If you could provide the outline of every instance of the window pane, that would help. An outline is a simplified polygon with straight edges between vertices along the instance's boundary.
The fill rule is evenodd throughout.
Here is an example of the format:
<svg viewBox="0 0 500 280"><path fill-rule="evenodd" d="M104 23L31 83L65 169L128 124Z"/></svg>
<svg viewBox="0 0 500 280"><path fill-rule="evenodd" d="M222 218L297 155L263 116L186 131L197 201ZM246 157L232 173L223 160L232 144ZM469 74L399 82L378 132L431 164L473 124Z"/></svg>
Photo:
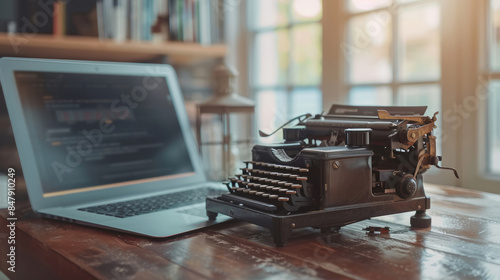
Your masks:
<svg viewBox="0 0 500 280"><path fill-rule="evenodd" d="M313 115L321 113L322 109L322 98L321 91L317 88L312 88L310 89L297 89L292 92L291 101L291 111L289 116L292 118L302 114L309 113Z"/></svg>
<svg viewBox="0 0 500 280"><path fill-rule="evenodd" d="M253 26L255 28L262 28L279 26L283 26L289 23L289 0L252 0L252 1L248 1L250 5L254 5L251 9L252 13L249 19L249 26Z"/></svg>
<svg viewBox="0 0 500 280"><path fill-rule="evenodd" d="M352 83L359 83L388 82L392 80L390 52L391 36L391 26L390 17L383 16L379 13L353 17L349 22L348 27L348 43L342 47L348 62L349 68L349 81Z"/></svg>
<svg viewBox="0 0 500 280"><path fill-rule="evenodd" d="M437 136L437 152L439 156L441 153L441 142L444 138L441 132L443 113L441 109L441 91L439 85L416 85L412 86L404 86L400 87L398 92L397 99L397 105L404 106L428 106L425 115L432 117L435 112L440 112L437 116L437 121L436 125L438 127L434 129L434 135Z"/></svg>
<svg viewBox="0 0 500 280"><path fill-rule="evenodd" d="M256 84L261 85L270 85L285 84L287 75L289 48L289 40L288 31L282 30L278 31L259 33L256 36L255 61L254 75Z"/></svg>
<svg viewBox="0 0 500 280"><path fill-rule="evenodd" d="M491 26L492 30L491 31L492 36L491 41L491 56L490 60L491 64L491 68L495 70L500 70L500 0L493 0L490 2L491 8L491 17L492 21Z"/></svg>
<svg viewBox="0 0 500 280"><path fill-rule="evenodd" d="M258 91L255 96L256 98L256 109L255 113L257 126L257 129L269 133L273 131L288 120L287 103L287 98L285 90L269 91ZM278 132L272 136L265 138L259 137L258 142L270 143L272 142L283 141L282 133Z"/></svg>
<svg viewBox="0 0 500 280"><path fill-rule="evenodd" d="M297 22L306 21L310 21L319 20L322 15L322 4L320 0L294 0L292 4L292 11L293 21Z"/></svg>
<svg viewBox="0 0 500 280"><path fill-rule="evenodd" d="M352 12L356 12L367 11L375 9L389 6L391 4L391 0L346 0L347 4L348 11Z"/></svg>
<svg viewBox="0 0 500 280"><path fill-rule="evenodd" d="M432 2L426 4L401 8L401 12L399 18L399 32L398 53L400 56L400 68L399 75L401 80L438 80L440 77L440 10L438 2Z"/></svg>
<svg viewBox="0 0 500 280"><path fill-rule="evenodd" d="M379 105L388 106L392 105L392 96L390 87L380 86L379 87L373 86L357 86L359 87L354 87L350 89L349 96L349 104L353 105L357 105L372 106Z"/></svg>
<svg viewBox="0 0 500 280"><path fill-rule="evenodd" d="M298 26L292 30L292 70L293 76L292 83L298 85L316 85L320 83L321 79L322 63L321 40L321 28L320 24L307 24L309 25Z"/></svg>
<svg viewBox="0 0 500 280"><path fill-rule="evenodd" d="M489 129L488 138L488 147L487 151L491 151L488 155L488 171L495 173L500 173L500 80L492 82L492 89L489 94L488 111L489 115L488 122Z"/></svg>

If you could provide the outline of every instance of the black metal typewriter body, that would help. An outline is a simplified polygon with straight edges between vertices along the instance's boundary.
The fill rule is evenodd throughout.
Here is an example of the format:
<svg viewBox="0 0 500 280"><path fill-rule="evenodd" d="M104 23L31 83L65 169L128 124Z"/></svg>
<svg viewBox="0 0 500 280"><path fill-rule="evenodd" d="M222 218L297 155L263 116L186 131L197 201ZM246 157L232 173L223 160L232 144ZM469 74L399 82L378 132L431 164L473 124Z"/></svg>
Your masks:
<svg viewBox="0 0 500 280"><path fill-rule="evenodd" d="M244 162L245 166L241 168L242 172L225 183L229 192L219 197L207 198L206 204L208 219L215 219L218 213L256 224L269 229L277 246L284 246L293 229L308 227L319 228L323 232L338 230L345 225L373 217L410 211L417 211L410 221L413 227L430 227L431 219L424 211L430 208L430 199L425 195L422 174L432 166L438 166L440 159L436 154L436 138L433 134L437 113L432 117L423 117L426 107L377 107L333 105L328 113L304 117L297 126L283 129L284 143L254 146L252 150L252 160Z"/></svg>

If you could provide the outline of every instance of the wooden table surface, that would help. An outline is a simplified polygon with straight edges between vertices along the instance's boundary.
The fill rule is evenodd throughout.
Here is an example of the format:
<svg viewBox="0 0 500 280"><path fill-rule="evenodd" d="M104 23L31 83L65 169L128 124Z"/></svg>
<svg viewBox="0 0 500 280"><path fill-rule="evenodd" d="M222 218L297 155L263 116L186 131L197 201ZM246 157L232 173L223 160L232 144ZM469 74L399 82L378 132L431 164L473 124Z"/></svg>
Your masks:
<svg viewBox="0 0 500 280"><path fill-rule="evenodd" d="M427 213L432 216L432 227L428 229L412 229L409 225L411 213L407 213L381 217L352 224L344 227L337 233L320 235L319 230L305 229L295 231L284 248L275 248L268 230L245 222L233 221L172 238L154 239L141 237L35 217L29 209L27 202L17 202L16 273L7 272L6 253L7 248L6 211L1 212L0 226L1 230L0 243L1 248L0 269L12 279L231 279L472 279L500 279L500 195L479 192L456 188L427 184L425 188L427 195L431 197L431 208ZM390 226L390 232L383 234L369 234L361 229L367 226Z"/></svg>

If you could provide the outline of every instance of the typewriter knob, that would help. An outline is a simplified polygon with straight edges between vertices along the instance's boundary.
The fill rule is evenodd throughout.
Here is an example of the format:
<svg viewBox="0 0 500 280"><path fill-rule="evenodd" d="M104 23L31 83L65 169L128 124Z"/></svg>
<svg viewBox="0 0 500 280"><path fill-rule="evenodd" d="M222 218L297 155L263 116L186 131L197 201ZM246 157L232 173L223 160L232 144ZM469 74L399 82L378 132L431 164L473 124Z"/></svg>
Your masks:
<svg viewBox="0 0 500 280"><path fill-rule="evenodd" d="M404 199L412 197L416 192L417 188L417 182L413 176L409 174L405 174L399 181L396 187L396 192L400 197Z"/></svg>
<svg viewBox="0 0 500 280"><path fill-rule="evenodd" d="M345 129L346 139L346 145L350 147L359 147L366 146L370 145L370 134L372 130L373 129L367 128L348 128L350 129Z"/></svg>

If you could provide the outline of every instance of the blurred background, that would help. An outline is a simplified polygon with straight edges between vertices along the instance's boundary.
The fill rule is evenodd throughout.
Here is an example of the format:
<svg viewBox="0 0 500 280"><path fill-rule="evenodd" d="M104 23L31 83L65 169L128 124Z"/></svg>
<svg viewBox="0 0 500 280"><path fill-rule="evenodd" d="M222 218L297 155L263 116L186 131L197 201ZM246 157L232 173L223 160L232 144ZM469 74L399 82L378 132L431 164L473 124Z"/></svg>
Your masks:
<svg viewBox="0 0 500 280"><path fill-rule="evenodd" d="M213 96L213 68L223 60L239 72L234 90L255 102L255 113L245 117L235 114L230 122L235 144L231 151L233 163L248 158L252 143L280 141L280 134L264 139L258 138L257 129L270 132L291 118L304 113L316 114L327 110L334 103L357 105L426 105L430 116L439 111L436 133L438 137L438 153L443 155L442 165L457 168L462 178L457 181L451 173L433 169L424 176L426 181L500 193L500 0L206 0L121 0L68 1L0 0L0 56L14 56L163 63L173 64L178 73L189 114L195 128L196 106ZM15 150L4 104L0 110L2 168L15 162ZM219 142L224 129L217 116L203 116L202 121L202 139L211 142ZM220 170L220 147L206 147L201 151L208 171Z"/></svg>

